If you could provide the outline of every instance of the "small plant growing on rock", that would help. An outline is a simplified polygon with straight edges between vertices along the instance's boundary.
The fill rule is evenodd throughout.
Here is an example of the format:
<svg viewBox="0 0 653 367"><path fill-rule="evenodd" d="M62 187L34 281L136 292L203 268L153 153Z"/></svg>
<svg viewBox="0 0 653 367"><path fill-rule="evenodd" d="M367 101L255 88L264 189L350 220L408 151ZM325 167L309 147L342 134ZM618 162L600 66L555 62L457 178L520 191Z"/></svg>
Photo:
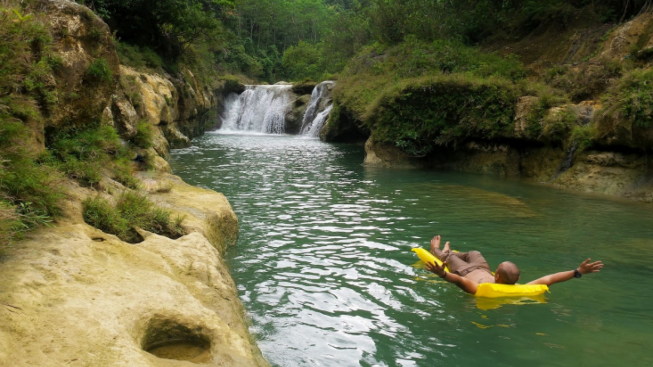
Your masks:
<svg viewBox="0 0 653 367"><path fill-rule="evenodd" d="M99 41L100 40L102 36L102 32L100 29L96 28L92 28L89 32L88 35L91 39L95 41Z"/></svg>
<svg viewBox="0 0 653 367"><path fill-rule="evenodd" d="M129 234L130 227L128 221L120 215L120 212L106 200L98 196L93 198L89 198L83 201L83 217L85 222L107 233L113 234L126 241L127 242L131 242L133 235Z"/></svg>
<svg viewBox="0 0 653 367"><path fill-rule="evenodd" d="M584 126L576 126L572 131L571 136L571 140L577 142L578 146L578 151L580 152L592 147L594 144L594 139L597 134L597 132L595 128L589 125Z"/></svg>
<svg viewBox="0 0 653 367"><path fill-rule="evenodd" d="M130 140L132 144L137 147L145 149L149 148L153 146L154 132L154 127L149 123L145 120L138 121L136 135Z"/></svg>
<svg viewBox="0 0 653 367"><path fill-rule="evenodd" d="M47 146L50 156L48 160L50 164L58 168L71 178L79 181L82 185L95 186L101 181L103 169L112 172L116 175L125 178L119 181L129 187L134 187L124 174L125 168L120 166L120 162L125 160L129 154L128 150L121 142L116 131L113 127L100 125L97 121L85 127L71 127L67 129L62 129L48 136Z"/></svg>
<svg viewBox="0 0 653 367"><path fill-rule="evenodd" d="M181 228L181 220L175 220L171 219L171 212L157 206L145 196L139 193L132 191L125 191L119 198L116 207L122 217L134 226L155 233L167 236L173 238L177 238L184 234Z"/></svg>
<svg viewBox="0 0 653 367"><path fill-rule="evenodd" d="M103 82L109 82L113 79L113 74L106 59L102 58L99 58L92 61L86 73L89 79L96 81Z"/></svg>

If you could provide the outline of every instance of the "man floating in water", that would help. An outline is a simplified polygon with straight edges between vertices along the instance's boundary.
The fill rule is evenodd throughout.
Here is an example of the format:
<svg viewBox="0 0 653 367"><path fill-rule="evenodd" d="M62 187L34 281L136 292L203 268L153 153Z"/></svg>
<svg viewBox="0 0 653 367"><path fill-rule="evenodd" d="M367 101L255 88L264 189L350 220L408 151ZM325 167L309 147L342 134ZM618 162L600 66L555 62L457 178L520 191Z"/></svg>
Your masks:
<svg viewBox="0 0 653 367"><path fill-rule="evenodd" d="M514 284L519 280L520 272L516 265L507 261L500 264L493 275L487 262L478 250L465 253L458 253L450 250L450 242L446 242L444 248L440 251L441 238L438 234L431 241L431 253L443 262L442 266L432 263L425 264L427 269L445 280L456 285L467 293L476 294L478 285L484 283ZM603 265L601 261L590 263L591 259L586 259L577 269L548 275L528 283L533 285L540 284L548 286L575 278L579 278L586 274L599 272ZM445 267L449 268L450 272L445 271Z"/></svg>

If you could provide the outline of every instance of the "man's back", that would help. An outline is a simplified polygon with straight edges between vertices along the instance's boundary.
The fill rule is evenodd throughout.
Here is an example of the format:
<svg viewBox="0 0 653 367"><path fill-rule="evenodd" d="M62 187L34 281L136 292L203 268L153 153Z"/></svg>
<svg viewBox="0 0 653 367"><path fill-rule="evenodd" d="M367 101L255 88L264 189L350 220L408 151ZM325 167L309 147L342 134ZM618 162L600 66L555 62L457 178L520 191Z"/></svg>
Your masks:
<svg viewBox="0 0 653 367"><path fill-rule="evenodd" d="M488 283L495 283L495 279L493 275L491 273L484 269L478 269L472 271L464 276L466 278L477 283L477 284Z"/></svg>

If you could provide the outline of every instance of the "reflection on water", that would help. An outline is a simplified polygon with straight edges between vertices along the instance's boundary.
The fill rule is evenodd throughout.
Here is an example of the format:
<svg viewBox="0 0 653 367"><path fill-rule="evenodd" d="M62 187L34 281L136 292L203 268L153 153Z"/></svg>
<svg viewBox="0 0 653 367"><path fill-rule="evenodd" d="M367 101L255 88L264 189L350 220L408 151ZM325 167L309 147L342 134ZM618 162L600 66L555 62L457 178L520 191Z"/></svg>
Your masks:
<svg viewBox="0 0 653 367"><path fill-rule="evenodd" d="M191 148L173 151L172 168L188 182L226 193L241 222L239 244L228 253L230 268L253 324L252 329L267 359L276 366L487 366L653 365L649 346L652 333L653 223L650 206L631 204L483 176L423 171L362 168L363 147L325 144L320 141L283 136L247 136L208 134ZM438 232L460 251L481 250L493 267L505 259L519 264L524 282L555 271L572 269L587 257L604 260L606 267L602 273L554 286L545 303L497 306L482 303L415 265L416 259L410 248L427 245L431 237Z"/></svg>

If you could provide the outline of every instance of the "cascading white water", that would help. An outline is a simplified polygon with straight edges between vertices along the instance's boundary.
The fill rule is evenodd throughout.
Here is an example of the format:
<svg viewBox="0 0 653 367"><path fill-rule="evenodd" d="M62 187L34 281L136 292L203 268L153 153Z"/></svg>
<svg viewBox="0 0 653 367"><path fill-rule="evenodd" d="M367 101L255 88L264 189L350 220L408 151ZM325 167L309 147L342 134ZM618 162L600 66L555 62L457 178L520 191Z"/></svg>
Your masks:
<svg viewBox="0 0 653 367"><path fill-rule="evenodd" d="M259 85L255 86L247 86L247 89L239 96L233 93L228 96L225 101L225 111L222 117L223 121L222 130L231 131L244 131L274 134L283 134L285 130L285 117L291 108L290 101L290 89L293 87L289 85L282 85L262 86Z"/></svg>
<svg viewBox="0 0 653 367"><path fill-rule="evenodd" d="M318 137L321 129L328 118L333 106L334 105L329 105L325 110L317 114L310 127L307 131L303 133L303 135L313 137Z"/></svg>
<svg viewBox="0 0 653 367"><path fill-rule="evenodd" d="M325 97L326 92L333 86L334 82L332 81L324 81L315 87L311 95L311 100L304 116L300 133L301 135L313 137L317 137L322 127L327 119L332 108L332 106L328 106L324 111L319 112L319 108L321 103Z"/></svg>

